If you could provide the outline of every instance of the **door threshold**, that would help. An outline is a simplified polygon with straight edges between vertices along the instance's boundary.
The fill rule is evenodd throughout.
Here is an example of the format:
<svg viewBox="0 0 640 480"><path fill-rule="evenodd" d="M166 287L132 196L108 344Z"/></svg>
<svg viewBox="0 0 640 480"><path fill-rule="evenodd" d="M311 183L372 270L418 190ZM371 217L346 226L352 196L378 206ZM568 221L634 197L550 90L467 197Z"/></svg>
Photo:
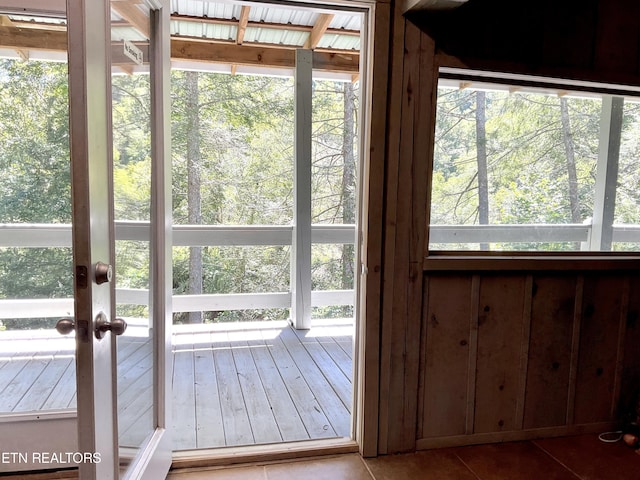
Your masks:
<svg viewBox="0 0 640 480"><path fill-rule="evenodd" d="M265 464L291 460L305 459L311 457L359 452L358 444L354 440L347 438L311 440L305 441L235 447L228 447L209 449L200 449L174 452L171 470L217 467L241 464Z"/></svg>

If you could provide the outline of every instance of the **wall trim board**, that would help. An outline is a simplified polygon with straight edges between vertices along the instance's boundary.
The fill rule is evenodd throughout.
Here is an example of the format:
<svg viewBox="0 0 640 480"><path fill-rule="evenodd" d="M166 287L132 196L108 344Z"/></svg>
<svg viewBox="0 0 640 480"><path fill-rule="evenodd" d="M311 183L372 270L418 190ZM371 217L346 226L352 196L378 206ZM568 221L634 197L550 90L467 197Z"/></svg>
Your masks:
<svg viewBox="0 0 640 480"><path fill-rule="evenodd" d="M617 429L619 425L613 422L605 422L592 424L552 427L516 431L484 433L467 435L460 435L444 437L423 438L416 441L416 450L425 450L429 449L454 447L492 443L531 440L542 438L600 433Z"/></svg>
<svg viewBox="0 0 640 480"><path fill-rule="evenodd" d="M631 256L609 255L558 256L554 255L515 255L510 252L509 254L495 255L471 256L440 254L436 256L429 256L424 259L423 266L425 272L466 271L472 272L481 271L560 271L564 272L573 271L640 271L640 258L636 255Z"/></svg>

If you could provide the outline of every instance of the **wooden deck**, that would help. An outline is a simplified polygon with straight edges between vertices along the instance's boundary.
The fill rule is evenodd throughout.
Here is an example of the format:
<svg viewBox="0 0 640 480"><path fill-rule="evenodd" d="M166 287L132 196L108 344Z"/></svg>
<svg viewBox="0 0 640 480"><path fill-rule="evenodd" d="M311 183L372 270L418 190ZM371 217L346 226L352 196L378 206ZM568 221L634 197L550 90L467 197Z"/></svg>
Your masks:
<svg viewBox="0 0 640 480"><path fill-rule="evenodd" d="M296 331L283 323L235 324L224 330L219 326L204 331L203 327L177 327L173 337L173 398L174 450L250 445L349 436L351 423L352 387L352 326L345 321L333 326L325 321L306 331ZM0 413L75 408L75 371L73 358L74 340L54 332L31 332L29 339L15 332L0 332ZM151 417L151 349L146 337L127 336L119 339L119 391L121 444L138 445L147 433Z"/></svg>

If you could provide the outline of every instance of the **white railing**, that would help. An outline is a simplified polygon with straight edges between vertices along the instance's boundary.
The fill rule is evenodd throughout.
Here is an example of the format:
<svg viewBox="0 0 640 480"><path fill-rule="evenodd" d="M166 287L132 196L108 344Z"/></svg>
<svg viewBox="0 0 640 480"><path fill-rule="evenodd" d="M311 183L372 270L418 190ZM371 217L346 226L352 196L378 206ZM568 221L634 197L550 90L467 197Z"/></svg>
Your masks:
<svg viewBox="0 0 640 480"><path fill-rule="evenodd" d="M253 225L174 225L172 232L172 246L280 246L291 245L293 228L289 226ZM266 292L262 293L183 295L172 296L173 312L212 311L281 308L291 308L291 292ZM71 224L0 224L0 247L41 248L70 248L72 243ZM40 318L73 316L73 298L59 299L0 299L0 318ZM317 225L312 225L312 244L355 244L355 225ZM116 240L135 241L150 241L149 222L127 221L118 221L115 225ZM354 290L312 291L311 306L354 305ZM145 289L116 289L116 303L130 305L148 305L149 291Z"/></svg>
<svg viewBox="0 0 640 480"><path fill-rule="evenodd" d="M583 224L565 224L551 225L523 224L519 225L434 225L430 227L430 243L524 243L575 242L587 242L590 236L591 225Z"/></svg>
<svg viewBox="0 0 640 480"><path fill-rule="evenodd" d="M529 224L507 225L432 225L429 230L429 238L430 244L466 244L489 243L545 243L578 242L589 245L593 229L591 223L581 224ZM620 243L640 243L640 225L631 225L613 224L612 229L612 241Z"/></svg>
<svg viewBox="0 0 640 480"><path fill-rule="evenodd" d="M430 244L527 243L579 242L588 246L592 230L591 224L529 224L525 225L476 225L472 226L436 225L430 227ZM258 226L174 225L173 230L173 246L252 246L291 245L292 226ZM173 295L173 311L178 312L284 308L291 307L291 294L287 292L267 292L263 293L185 295ZM71 226L46 224L0 224L0 247L71 247ZM30 318L71 316L73 311L73 299L0 299L0 318ZM316 244L352 244L355 240L355 225L312 225L312 241ZM353 305L354 290L312 291L312 306ZM145 222L118 221L116 225L116 240L149 241L149 224ZM116 289L116 302L120 304L137 305L148 305L149 291L140 289ZM640 243L640 225L613 225L613 242Z"/></svg>
<svg viewBox="0 0 640 480"><path fill-rule="evenodd" d="M291 245L293 226L247 225L230 226L226 225L174 225L172 231L172 246L276 246ZM71 247L72 237L71 224L0 224L0 247L44 248L51 247ZM353 244L355 240L355 226L351 224L340 225L316 224L312 226L312 243L317 244ZM139 241L150 241L149 222L125 221L116 221L115 226L116 240Z"/></svg>

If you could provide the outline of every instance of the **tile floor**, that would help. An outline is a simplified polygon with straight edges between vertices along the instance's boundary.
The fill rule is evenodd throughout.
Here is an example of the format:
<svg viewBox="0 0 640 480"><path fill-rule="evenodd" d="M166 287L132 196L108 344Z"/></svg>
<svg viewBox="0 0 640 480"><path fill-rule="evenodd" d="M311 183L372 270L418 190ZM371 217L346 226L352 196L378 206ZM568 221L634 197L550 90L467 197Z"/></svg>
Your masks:
<svg viewBox="0 0 640 480"><path fill-rule="evenodd" d="M262 465L207 468L171 471L166 480L509 480L640 480L640 455L620 443L604 443L599 441L596 435L580 436L432 450L408 454L383 456L373 459L363 459L357 454L340 455ZM76 479L77 475L72 471L46 474L6 476L0 475L1 480L17 479L24 480Z"/></svg>
<svg viewBox="0 0 640 480"><path fill-rule="evenodd" d="M600 442L595 434L582 436L432 450L410 454L383 456L373 459L362 459L356 454L352 454L274 464L171 472L166 480L272 480L295 479L318 480L426 480L585 480L640 480L640 456L620 442L611 444Z"/></svg>

